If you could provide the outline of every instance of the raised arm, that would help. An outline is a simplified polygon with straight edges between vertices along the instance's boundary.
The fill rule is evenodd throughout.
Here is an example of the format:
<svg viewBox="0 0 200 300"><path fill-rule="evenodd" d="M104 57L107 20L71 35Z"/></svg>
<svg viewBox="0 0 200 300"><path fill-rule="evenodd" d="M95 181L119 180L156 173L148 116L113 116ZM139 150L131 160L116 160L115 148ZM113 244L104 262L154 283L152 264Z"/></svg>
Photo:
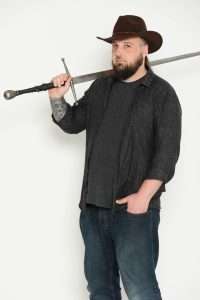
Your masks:
<svg viewBox="0 0 200 300"><path fill-rule="evenodd" d="M86 128L88 98L89 94L89 89L85 92L83 97L78 100L77 105L72 105L65 101L64 96L69 89L71 77L64 74L62 74L57 76L52 79L56 88L48 91L52 110L52 119L64 132L71 133L78 133L82 131ZM61 87L65 80L66 81L65 86Z"/></svg>

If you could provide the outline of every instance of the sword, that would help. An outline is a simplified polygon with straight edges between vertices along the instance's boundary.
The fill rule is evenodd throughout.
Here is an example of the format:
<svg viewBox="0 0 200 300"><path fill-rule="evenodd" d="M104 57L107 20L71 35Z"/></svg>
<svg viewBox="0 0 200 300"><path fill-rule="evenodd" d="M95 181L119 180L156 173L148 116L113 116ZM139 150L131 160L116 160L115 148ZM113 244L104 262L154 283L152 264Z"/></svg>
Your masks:
<svg viewBox="0 0 200 300"><path fill-rule="evenodd" d="M106 70L98 72L92 73L74 77L75 78L72 78L74 84L77 84L93 80L97 79L101 77L111 75L113 72L112 68L108 70ZM193 57L198 56L200 55L200 51L196 52L181 55L169 57L170 58L165 58L157 60L150 62L150 65L153 66L159 65L163 64L180 60Z"/></svg>
<svg viewBox="0 0 200 300"><path fill-rule="evenodd" d="M99 78L108 76L112 76L112 75L114 71L111 69L107 69L107 70L91 73L78 76L72 77L70 84L75 101L75 103L77 103L77 99L74 86L75 84L79 84L85 82L98 79ZM19 95L27 93L44 91L53 88L55 88L52 81L49 83L45 83L41 85L26 89L14 91L15 90L8 90L4 92L4 97L7 101ZM200 51L196 51L198 52L195 52L179 55L161 59L150 62L150 66L155 66L180 60L195 57L200 55ZM62 58L63 63L65 67L66 73L69 74L69 71L65 63L64 58Z"/></svg>

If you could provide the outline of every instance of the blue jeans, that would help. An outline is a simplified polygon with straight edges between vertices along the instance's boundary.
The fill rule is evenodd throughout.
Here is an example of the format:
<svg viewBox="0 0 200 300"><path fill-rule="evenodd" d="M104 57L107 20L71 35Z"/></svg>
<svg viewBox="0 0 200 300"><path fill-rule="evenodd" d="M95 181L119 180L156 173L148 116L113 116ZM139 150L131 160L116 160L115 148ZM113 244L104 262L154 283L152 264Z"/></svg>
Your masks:
<svg viewBox="0 0 200 300"><path fill-rule="evenodd" d="M123 286L129 300L162 300L160 291L156 277L155 270L157 264L159 252L159 243L158 230L160 219L160 208L148 208L147 212L138 214L127 212L127 203L125 204L117 204L111 209L107 208L97 207L93 205L87 205L85 210L81 210L80 215L79 222L85 248L84 261L84 272L87 282L87 288L89 292L89 300L121 300L120 275L122 280Z"/></svg>

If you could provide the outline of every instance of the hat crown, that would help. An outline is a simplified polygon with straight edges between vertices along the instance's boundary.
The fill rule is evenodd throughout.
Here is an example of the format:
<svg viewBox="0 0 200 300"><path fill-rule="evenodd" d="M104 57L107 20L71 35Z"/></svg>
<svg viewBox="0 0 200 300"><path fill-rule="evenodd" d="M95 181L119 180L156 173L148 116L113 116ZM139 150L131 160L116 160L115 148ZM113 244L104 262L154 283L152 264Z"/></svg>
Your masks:
<svg viewBox="0 0 200 300"><path fill-rule="evenodd" d="M115 25L113 30L113 34L125 32L140 32L148 30L144 21L141 17L132 15L126 15L124 16L119 16L119 17Z"/></svg>
<svg viewBox="0 0 200 300"><path fill-rule="evenodd" d="M158 32L150 30L147 30L147 27L144 20L141 17L133 15L124 15L118 17L117 21L114 26L112 36L111 36L107 38L102 38L98 36L96 37L111 44L112 44L114 40L122 40L131 37L139 37L146 41L148 45L148 53L152 53L158 50L161 46L163 42L162 35Z"/></svg>

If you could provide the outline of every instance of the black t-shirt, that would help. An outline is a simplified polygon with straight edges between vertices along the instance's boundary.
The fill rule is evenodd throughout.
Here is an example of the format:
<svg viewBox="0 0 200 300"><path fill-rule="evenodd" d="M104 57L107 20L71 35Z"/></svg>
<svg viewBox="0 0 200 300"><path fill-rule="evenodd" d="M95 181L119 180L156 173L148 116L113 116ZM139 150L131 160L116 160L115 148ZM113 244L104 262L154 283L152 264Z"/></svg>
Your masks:
<svg viewBox="0 0 200 300"><path fill-rule="evenodd" d="M120 185L127 178L129 166L128 165L128 160L130 163L131 147L131 139L125 136L130 134L129 126L131 107L134 100L134 95L136 87L144 77L143 77L135 81L129 82L116 80L112 88L102 122L94 142L94 147L91 156L89 167L88 181L87 198L86 202L100 207L111 208L113 199L113 189L115 176L118 176Z"/></svg>

